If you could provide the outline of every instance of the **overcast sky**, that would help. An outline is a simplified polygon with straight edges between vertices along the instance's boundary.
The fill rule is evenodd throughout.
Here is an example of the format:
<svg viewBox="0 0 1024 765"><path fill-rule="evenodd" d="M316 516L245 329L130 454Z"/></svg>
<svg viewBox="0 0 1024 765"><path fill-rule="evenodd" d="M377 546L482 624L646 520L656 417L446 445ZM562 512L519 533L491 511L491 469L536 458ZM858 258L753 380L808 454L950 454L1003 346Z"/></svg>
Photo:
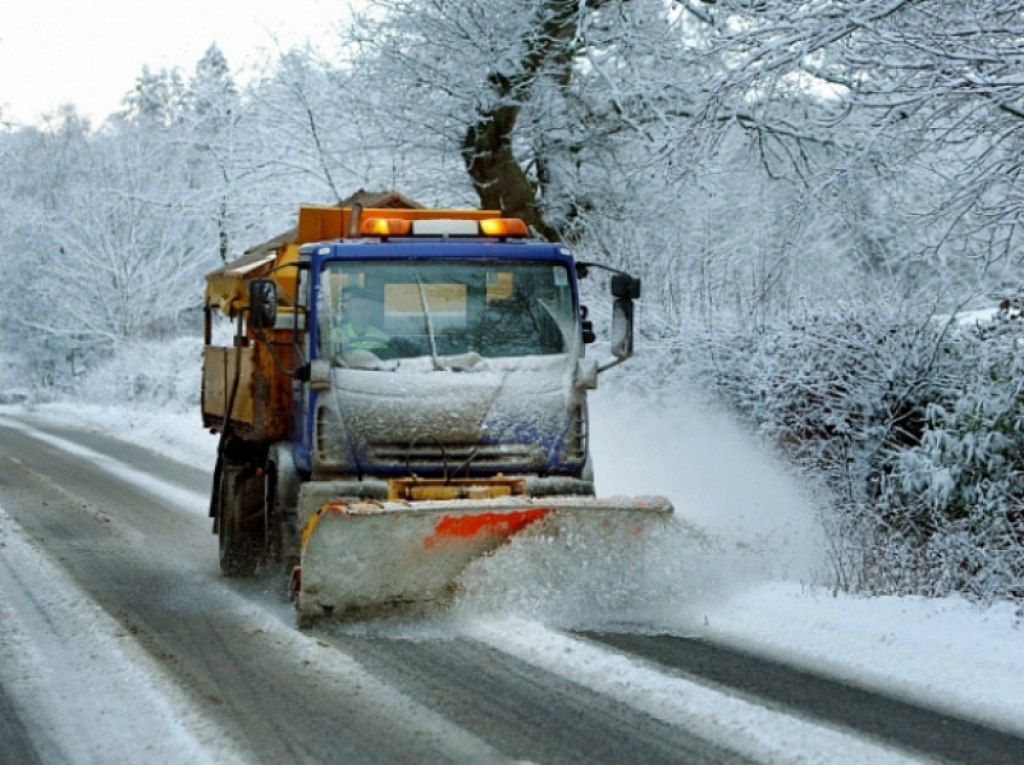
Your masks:
<svg viewBox="0 0 1024 765"><path fill-rule="evenodd" d="M131 89L144 64L154 68L179 66L188 74L211 43L217 42L234 71L258 60L261 51L276 49L275 37L284 48L308 39L326 40L329 25L342 15L348 0L178 0L156 3L137 0L0 0L0 101L4 119L30 123L63 103L72 102L97 125L108 114L119 109L122 96Z"/></svg>

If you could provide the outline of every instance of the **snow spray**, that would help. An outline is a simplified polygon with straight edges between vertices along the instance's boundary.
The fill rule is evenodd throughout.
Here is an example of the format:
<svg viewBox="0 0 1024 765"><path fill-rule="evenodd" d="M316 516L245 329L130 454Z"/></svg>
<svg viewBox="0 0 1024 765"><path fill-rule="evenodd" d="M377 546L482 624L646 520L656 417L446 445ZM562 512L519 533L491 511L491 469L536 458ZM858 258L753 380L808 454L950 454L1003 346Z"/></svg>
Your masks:
<svg viewBox="0 0 1024 765"><path fill-rule="evenodd" d="M638 536L632 524L587 523L576 517L563 522L556 535L521 533L493 555L474 562L462 576L454 613L462 617L517 615L567 629L618 627L633 630L685 629L688 624L696 625L705 605L726 597L734 589L769 580L809 581L822 562L822 536L816 512L797 481L725 415L683 400L667 405L603 392L590 398L592 444L598 496L665 494L675 505L674 519L650 525Z"/></svg>

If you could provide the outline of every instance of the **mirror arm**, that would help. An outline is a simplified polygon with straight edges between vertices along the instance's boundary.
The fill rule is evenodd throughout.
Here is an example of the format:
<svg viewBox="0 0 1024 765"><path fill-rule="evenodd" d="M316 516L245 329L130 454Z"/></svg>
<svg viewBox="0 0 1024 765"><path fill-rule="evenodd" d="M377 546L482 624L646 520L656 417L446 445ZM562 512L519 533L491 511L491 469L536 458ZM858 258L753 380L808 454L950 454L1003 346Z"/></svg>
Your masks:
<svg viewBox="0 0 1024 765"><path fill-rule="evenodd" d="M613 356L612 360L598 367L598 373L602 373L626 361L630 357L618 358L614 358Z"/></svg>
<svg viewBox="0 0 1024 765"><path fill-rule="evenodd" d="M607 265L591 261L577 261L576 264L585 268L595 268L607 271L616 274L624 276L630 276L627 272L621 270Z"/></svg>
<svg viewBox="0 0 1024 765"><path fill-rule="evenodd" d="M587 261L582 261L577 264L582 267L584 272L590 267L601 269L612 273L611 284L611 290L614 297L618 298L639 299L641 295L641 280L619 269L599 263Z"/></svg>

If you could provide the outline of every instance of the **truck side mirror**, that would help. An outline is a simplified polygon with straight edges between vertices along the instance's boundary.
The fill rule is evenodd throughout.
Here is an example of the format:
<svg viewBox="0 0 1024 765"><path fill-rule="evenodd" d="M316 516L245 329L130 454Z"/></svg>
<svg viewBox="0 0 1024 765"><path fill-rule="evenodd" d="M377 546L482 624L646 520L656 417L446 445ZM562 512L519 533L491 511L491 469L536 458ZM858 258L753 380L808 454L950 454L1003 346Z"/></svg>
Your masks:
<svg viewBox="0 0 1024 765"><path fill-rule="evenodd" d="M623 361L633 356L633 315L634 307L631 299L620 298L614 301L613 307L611 335L611 353L619 361Z"/></svg>
<svg viewBox="0 0 1024 765"><path fill-rule="evenodd" d="M249 283L249 327L256 329L273 329L275 325L277 316L277 285L272 280L260 279Z"/></svg>
<svg viewBox="0 0 1024 765"><path fill-rule="evenodd" d="M611 291L613 296L618 299L635 300L640 298L641 290L641 279L624 274L614 274L611 280Z"/></svg>

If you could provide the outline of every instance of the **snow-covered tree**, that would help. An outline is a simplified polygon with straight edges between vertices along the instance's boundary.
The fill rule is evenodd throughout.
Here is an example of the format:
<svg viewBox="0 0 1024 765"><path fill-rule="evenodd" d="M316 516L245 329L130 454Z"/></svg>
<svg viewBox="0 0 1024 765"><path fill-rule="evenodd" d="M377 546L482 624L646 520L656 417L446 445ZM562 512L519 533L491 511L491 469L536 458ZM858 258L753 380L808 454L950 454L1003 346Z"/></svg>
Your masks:
<svg viewBox="0 0 1024 765"><path fill-rule="evenodd" d="M133 88L121 101L125 109L118 115L127 121L152 125L166 128L172 126L178 121L186 99L184 83L179 70L164 68L154 72L145 64Z"/></svg>
<svg viewBox="0 0 1024 765"><path fill-rule="evenodd" d="M30 327L52 335L75 338L86 345L108 345L145 332L171 330L182 311L199 303L202 273L213 264L216 251L205 242L204 221L196 215L183 188L185 164L181 146L170 144L157 148L141 134L121 133L92 140L82 180L64 187L60 206L45 215L40 230L46 238L34 261L35 280L30 287L33 300L52 309L22 317Z"/></svg>
<svg viewBox="0 0 1024 765"><path fill-rule="evenodd" d="M739 99L756 104L759 112L772 115L782 95L797 86L825 93L828 109L809 117L842 125L860 125L852 136L850 162L881 159L892 170L912 179L916 193L902 199L922 234L908 255L929 266L943 280L951 267L966 287L969 277L964 266L970 263L976 281L989 286L1020 278L1020 232L1022 201L1019 191L1024 129L1024 84L1016 74L1022 54L1019 43L1024 25L1018 4L1001 0L969 0L954 4L933 0L818 0L797 5L779 0L723 0L713 4L689 3L725 31L714 48L731 63L716 80L707 112L712 117Z"/></svg>

